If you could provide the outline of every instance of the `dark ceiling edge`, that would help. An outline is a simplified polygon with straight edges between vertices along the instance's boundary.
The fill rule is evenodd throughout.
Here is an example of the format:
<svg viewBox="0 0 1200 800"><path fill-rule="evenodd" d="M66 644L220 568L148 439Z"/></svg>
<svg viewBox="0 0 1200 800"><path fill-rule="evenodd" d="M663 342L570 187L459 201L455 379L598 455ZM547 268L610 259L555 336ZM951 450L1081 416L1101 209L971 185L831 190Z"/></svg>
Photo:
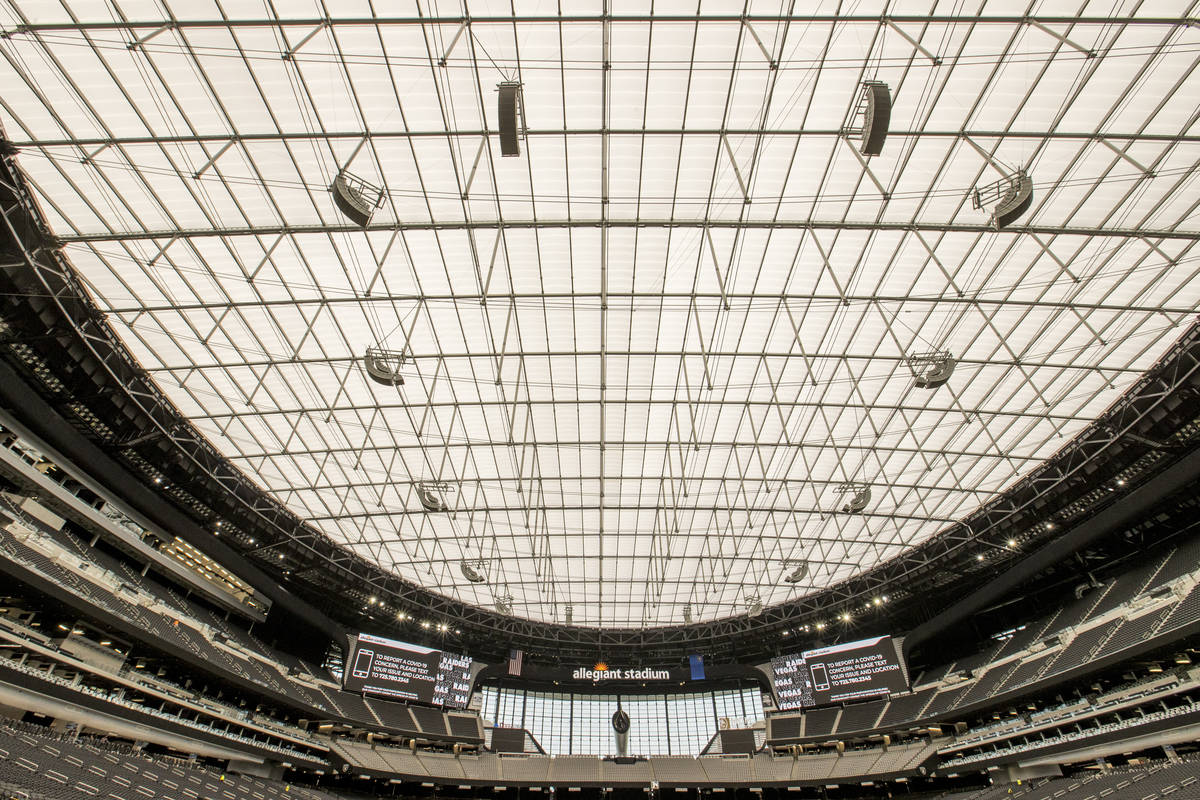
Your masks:
<svg viewBox="0 0 1200 800"><path fill-rule="evenodd" d="M1109 506L1081 524L1072 528L973 593L953 604L907 634L902 644L906 660L920 645L941 631L973 614L1057 562L1070 556L1101 537L1133 522L1163 500L1200 481L1200 450L1193 450L1178 462L1127 494L1120 503Z"/></svg>
<svg viewBox="0 0 1200 800"><path fill-rule="evenodd" d="M398 634L395 617L378 622L358 610L369 594L463 629L471 650L502 658L508 647L547 648L575 655L622 652L643 658L654 646L674 656L703 650L732 658L778 649L779 633L844 609L854 611L882 591L893 593L890 617L899 617L902 609L919 624L934 615L929 604L958 591L1014 564L1022 554L1004 551L1003 540L1016 535L1029 547L1058 537L1029 524L1054 514L1093 514L1116 499L1087 497L1091 473L1137 465L1157 424L1177 421L1176 408L1195 398L1195 350L1200 350L1200 325L1194 322L1134 386L1076 438L994 501L904 553L828 589L767 608L758 616L743 614L691 625L616 629L561 625L500 614L438 594L386 571L323 536L232 466L176 409L139 366L92 301L46 228L35 198L29 192L10 151L5 151L0 178L9 178L2 190L19 204L4 216L20 263L6 264L3 279L21 289L5 310L31 324L28 340L40 347L33 361L21 358L10 339L7 357L43 384L45 403L71 409L79 433L120 455L152 490L150 470L173 469L181 486L172 501L183 518L249 520L262 545L246 533L244 564L257 552L285 554L300 565L288 582L294 590L328 606L350 623ZM102 437L76 406L91 414L120 412L128 440ZM37 371L52 366L73 369L74 393L49 385ZM834 635L858 634L883 623L857 615ZM189 518L188 500L195 508L198 496L216 498L197 511ZM1174 451L1144 469L1162 469L1179 454ZM973 564L977 552L990 553L987 565ZM1191 355L1192 365L1181 375L1178 360ZM268 570L286 576L286 565L264 564ZM429 639L419 630L406 629L405 636ZM299 573L314 572L311 582Z"/></svg>
<svg viewBox="0 0 1200 800"><path fill-rule="evenodd" d="M302 617L331 638L343 636L345 630L322 612L294 595L240 554L196 523L104 453L57 413L4 361L0 359L0 403L8 413L28 427L31 433L70 460L71 464L87 471L90 476L165 532L179 536L219 561L272 600Z"/></svg>

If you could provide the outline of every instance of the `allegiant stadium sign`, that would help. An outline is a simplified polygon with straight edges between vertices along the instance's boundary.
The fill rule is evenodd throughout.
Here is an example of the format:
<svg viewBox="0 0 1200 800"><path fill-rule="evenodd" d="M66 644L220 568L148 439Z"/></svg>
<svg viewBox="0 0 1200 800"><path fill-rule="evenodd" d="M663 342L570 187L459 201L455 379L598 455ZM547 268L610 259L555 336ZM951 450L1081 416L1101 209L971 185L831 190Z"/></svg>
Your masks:
<svg viewBox="0 0 1200 800"><path fill-rule="evenodd" d="M668 670L647 668L639 669L591 669L579 667L572 674L572 678L578 680L590 680L594 682L606 680L670 680L670 674Z"/></svg>

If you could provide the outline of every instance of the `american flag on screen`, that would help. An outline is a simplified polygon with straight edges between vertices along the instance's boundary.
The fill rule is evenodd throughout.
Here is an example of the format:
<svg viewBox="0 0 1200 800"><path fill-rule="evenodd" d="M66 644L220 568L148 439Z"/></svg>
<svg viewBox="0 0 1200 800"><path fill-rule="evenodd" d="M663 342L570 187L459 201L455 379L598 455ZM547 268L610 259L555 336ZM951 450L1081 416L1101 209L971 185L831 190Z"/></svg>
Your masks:
<svg viewBox="0 0 1200 800"><path fill-rule="evenodd" d="M519 649L511 649L509 655L507 670L508 675L515 676L520 676L522 671L523 661L523 651Z"/></svg>

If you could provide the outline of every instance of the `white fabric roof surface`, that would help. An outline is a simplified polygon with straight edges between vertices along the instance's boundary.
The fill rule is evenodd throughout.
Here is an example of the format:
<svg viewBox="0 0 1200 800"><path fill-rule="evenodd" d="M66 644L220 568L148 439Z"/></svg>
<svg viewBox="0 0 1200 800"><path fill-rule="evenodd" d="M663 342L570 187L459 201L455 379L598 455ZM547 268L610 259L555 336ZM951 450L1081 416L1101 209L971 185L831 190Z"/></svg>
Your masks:
<svg viewBox="0 0 1200 800"><path fill-rule="evenodd" d="M185 415L258 484L334 540L418 585L487 608L508 597L518 617L633 628L721 618L815 592L903 553L1001 493L1099 415L1166 350L1200 302L1196 255L1200 29L1154 17L1195 17L1197 3L654 2L587 2L520 2L163 2L8 0L0 5L0 119L67 255L128 347ZM862 160L844 128L864 79L887 82L895 105L883 154ZM1034 207L1006 231L993 231L970 193L1021 167L1035 180ZM328 188L341 167L386 189L366 231L337 211ZM495 85L520 79L529 131L519 158L500 158ZM949 383L935 390L915 387L907 356L946 349L960 362ZM374 384L361 367L368 346L404 352L403 387ZM452 514L424 512L414 491L416 481L446 481ZM846 487L868 485L873 497L862 515L838 514ZM469 583L459 565L475 561L486 582ZM803 560L812 566L799 584L781 580Z"/></svg>

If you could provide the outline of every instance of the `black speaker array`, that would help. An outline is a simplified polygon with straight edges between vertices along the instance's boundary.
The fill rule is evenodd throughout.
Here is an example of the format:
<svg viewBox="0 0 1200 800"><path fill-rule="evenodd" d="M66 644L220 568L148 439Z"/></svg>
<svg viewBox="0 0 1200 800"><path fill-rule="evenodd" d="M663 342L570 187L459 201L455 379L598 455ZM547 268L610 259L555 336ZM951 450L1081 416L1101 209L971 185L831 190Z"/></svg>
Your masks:
<svg viewBox="0 0 1200 800"><path fill-rule="evenodd" d="M1015 177L1001 198L993 213L994 223L998 229L1005 227L1017 219L1030 208L1033 198L1033 184L1029 175L1021 170Z"/></svg>
<svg viewBox="0 0 1200 800"><path fill-rule="evenodd" d="M888 86L884 83L874 82L866 84L865 91L866 104L860 153L867 156L875 156L880 154L888 133L892 103Z"/></svg>
<svg viewBox="0 0 1200 800"><path fill-rule="evenodd" d="M506 157L520 156L519 126L518 122L520 95L520 84L513 82L508 82L499 84L498 91L498 112L501 154Z"/></svg>

